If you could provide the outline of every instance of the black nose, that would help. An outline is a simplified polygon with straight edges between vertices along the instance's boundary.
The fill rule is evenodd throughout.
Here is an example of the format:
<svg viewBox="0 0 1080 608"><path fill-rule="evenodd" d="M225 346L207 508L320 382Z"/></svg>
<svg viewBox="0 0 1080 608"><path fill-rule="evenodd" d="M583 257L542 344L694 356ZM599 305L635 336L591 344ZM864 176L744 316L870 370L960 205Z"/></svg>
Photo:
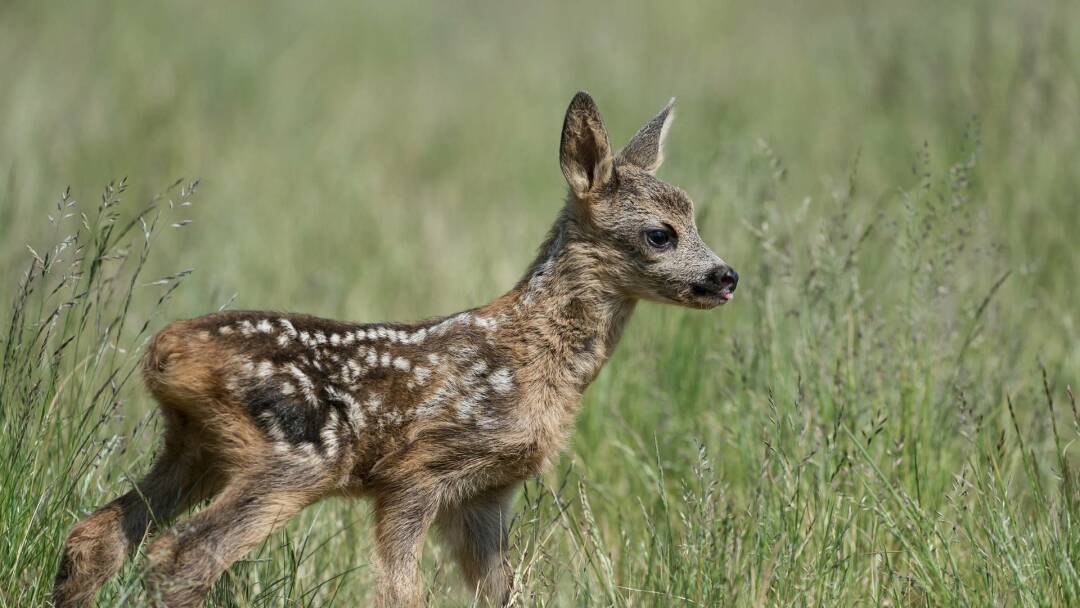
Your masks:
<svg viewBox="0 0 1080 608"><path fill-rule="evenodd" d="M734 291L738 283L739 277L738 273L732 267L724 267L724 269L720 274L718 282L722 289L725 289L729 291Z"/></svg>
<svg viewBox="0 0 1080 608"><path fill-rule="evenodd" d="M694 294L699 297L722 297L726 300L730 300L738 282L738 273L725 264L713 268L705 275L704 280L691 285Z"/></svg>
<svg viewBox="0 0 1080 608"><path fill-rule="evenodd" d="M708 275L708 280L718 291L734 291L738 282L738 273L733 269L726 265L715 267Z"/></svg>

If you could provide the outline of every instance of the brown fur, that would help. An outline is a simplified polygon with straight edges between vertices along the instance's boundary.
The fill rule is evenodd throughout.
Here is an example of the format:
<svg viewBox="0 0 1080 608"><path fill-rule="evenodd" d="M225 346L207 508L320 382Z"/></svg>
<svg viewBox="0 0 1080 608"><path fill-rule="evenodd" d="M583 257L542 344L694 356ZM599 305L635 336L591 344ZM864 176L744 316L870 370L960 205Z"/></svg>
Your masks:
<svg viewBox="0 0 1080 608"><path fill-rule="evenodd" d="M566 442L584 391L611 354L638 300L647 299L707 309L729 300L738 277L700 241L689 198L679 189L652 177L662 158L662 140L671 119L671 103L638 133L620 154L613 157L603 123L592 99L580 92L567 110L559 158L570 189L567 203L526 276L507 294L488 305L453 316L414 324L353 324L300 315L259 312L225 312L171 324L148 344L144 369L146 384L166 418L165 448L151 473L133 490L77 523L65 544L53 599L58 607L86 606L148 532L200 499L213 496L211 503L181 525L161 533L148 548L150 600L168 607L197 606L220 574L306 506L332 494L373 498L382 606L415 605L419 600L417 557L427 529L435 524L470 586L494 605L506 603L512 584L506 536L512 498L520 482L546 469ZM657 246L657 229L671 241Z"/></svg>

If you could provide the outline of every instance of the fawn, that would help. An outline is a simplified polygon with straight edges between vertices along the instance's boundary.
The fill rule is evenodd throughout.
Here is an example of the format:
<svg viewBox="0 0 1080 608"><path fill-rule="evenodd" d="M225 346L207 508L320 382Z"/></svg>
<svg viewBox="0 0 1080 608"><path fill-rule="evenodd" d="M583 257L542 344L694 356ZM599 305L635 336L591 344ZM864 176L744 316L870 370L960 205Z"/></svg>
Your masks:
<svg viewBox="0 0 1080 608"><path fill-rule="evenodd" d="M615 155L594 100L582 91L570 101L561 135L560 164L570 190L564 207L532 265L513 290L487 305L452 316L414 324L355 324L293 314L230 311L172 323L150 340L144 360L145 384L159 404L165 427L164 446L150 473L131 490L77 523L65 543L53 594L56 607L86 606L149 532L194 504L210 498L209 505L157 537L148 548L146 581L151 602L174 608L200 605L214 580L304 508L327 496L362 496L372 498L382 606L419 604L418 556L427 529L434 524L455 557L468 584L489 603L503 606L510 598L512 573L507 556L507 527L513 495L523 481L546 470L567 440L583 393L613 351L637 302L643 299L709 310L732 299L739 275L704 244L695 226L692 203L683 191L654 177L673 115L673 100Z"/></svg>

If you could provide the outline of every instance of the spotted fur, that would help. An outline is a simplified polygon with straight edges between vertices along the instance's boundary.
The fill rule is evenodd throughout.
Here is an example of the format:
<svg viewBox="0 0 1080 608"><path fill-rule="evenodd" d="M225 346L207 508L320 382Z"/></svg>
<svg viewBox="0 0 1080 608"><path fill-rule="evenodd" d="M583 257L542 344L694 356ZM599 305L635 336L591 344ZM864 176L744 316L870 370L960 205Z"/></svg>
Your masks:
<svg viewBox="0 0 1080 608"><path fill-rule="evenodd" d="M565 443L584 391L613 351L637 302L642 298L706 309L730 300L736 275L700 241L687 194L655 178L672 113L671 103L614 156L593 99L581 92L570 103L563 129L559 159L571 194L534 263L513 289L487 306L419 323L355 324L302 315L257 311L222 312L169 325L148 344L143 371L148 389L160 405L166 426L165 449L151 473L131 491L77 523L66 542L53 598L57 607L85 606L147 533L204 497L215 497L183 525L161 532L147 550L149 601L166 606L197 606L222 571L306 506L331 495L365 496L374 500L375 532L382 575L379 597L382 606L415 605L419 596L416 570L419 547L429 526L439 527L469 584L495 605L508 601L511 580L506 554L506 529L510 502L520 482L547 469ZM649 231L669 232L670 246L657 246Z"/></svg>

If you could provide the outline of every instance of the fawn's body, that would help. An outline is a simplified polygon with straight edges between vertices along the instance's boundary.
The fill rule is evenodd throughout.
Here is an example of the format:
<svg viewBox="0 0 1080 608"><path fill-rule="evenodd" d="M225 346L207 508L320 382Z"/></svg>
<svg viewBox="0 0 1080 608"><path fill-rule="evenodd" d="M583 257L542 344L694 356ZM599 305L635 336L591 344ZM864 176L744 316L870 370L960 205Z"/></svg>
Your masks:
<svg viewBox="0 0 1080 608"><path fill-rule="evenodd" d="M212 496L212 502L181 525L161 533L148 549L150 598L169 607L198 605L217 576L305 507L331 494L372 497L381 579L380 598L384 605L408 605L417 602L417 555L427 529L435 524L454 554L468 582L494 603L506 602L511 574L505 555L509 504L519 483L543 470L565 444L583 392L612 352L637 301L646 298L708 309L731 298L738 277L701 242L693 223L692 206L683 192L654 178L670 113L670 105L640 131L618 156L611 156L604 127L590 97L579 93L568 110L561 145L561 162L572 194L536 260L515 289L487 306L419 324L351 324L298 315L257 312L225 312L171 324L150 342L143 367L147 385L161 407L166 425L165 446L152 471L134 489L78 523L65 544L54 600L63 607L86 605L156 522L166 521L196 502Z"/></svg>

